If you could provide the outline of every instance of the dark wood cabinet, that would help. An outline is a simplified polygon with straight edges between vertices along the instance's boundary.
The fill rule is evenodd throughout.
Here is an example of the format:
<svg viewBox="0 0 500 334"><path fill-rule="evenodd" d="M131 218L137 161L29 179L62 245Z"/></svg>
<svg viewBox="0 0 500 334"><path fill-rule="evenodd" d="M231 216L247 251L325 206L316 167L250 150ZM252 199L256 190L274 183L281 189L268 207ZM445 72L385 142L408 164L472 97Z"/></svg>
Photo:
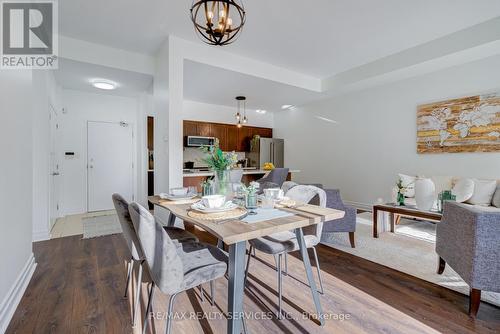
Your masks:
<svg viewBox="0 0 500 334"><path fill-rule="evenodd" d="M210 136L218 139L219 141L220 148L224 151L229 151L227 143L227 130L228 126L224 124L219 124L213 123L211 124L210 125Z"/></svg>
<svg viewBox="0 0 500 334"><path fill-rule="evenodd" d="M227 125L226 129L227 131L227 135L226 133L227 139L227 151L238 151L238 130L237 126Z"/></svg>
<svg viewBox="0 0 500 334"><path fill-rule="evenodd" d="M265 138L272 138L273 133L273 129L269 128L246 126L239 128L234 124L213 123L185 120L183 125L184 137L189 136L199 136L214 137L219 139L220 146L223 151L227 151L248 152L250 148L250 141L255 134Z"/></svg>

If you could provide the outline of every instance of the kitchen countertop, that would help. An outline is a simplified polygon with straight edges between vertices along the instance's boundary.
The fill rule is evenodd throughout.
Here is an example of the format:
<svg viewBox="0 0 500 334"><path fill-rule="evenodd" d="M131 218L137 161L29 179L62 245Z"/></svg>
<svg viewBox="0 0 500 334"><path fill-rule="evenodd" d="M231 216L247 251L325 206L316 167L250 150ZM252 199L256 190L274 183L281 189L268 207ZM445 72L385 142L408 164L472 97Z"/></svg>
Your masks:
<svg viewBox="0 0 500 334"><path fill-rule="evenodd" d="M205 172L198 172L194 171L196 172L185 172L183 173L183 177L202 177L213 176L214 174L215 173L209 171ZM268 170L258 169L244 169L243 174L243 175L264 174L269 172ZM289 173L299 173L300 171L301 170L291 169L290 168Z"/></svg>

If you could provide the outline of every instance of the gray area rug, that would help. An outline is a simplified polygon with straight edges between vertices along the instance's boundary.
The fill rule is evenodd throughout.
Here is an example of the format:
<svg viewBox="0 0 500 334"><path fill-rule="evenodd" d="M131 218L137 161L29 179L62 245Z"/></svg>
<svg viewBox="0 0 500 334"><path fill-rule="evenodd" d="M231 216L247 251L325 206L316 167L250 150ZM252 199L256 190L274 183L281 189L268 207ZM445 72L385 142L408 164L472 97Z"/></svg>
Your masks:
<svg viewBox="0 0 500 334"><path fill-rule="evenodd" d="M83 229L83 239L86 239L109 235L122 233L122 229L119 222L118 217L115 213L111 215L106 215L91 217L86 218L82 219Z"/></svg>
<svg viewBox="0 0 500 334"><path fill-rule="evenodd" d="M372 238L372 222L371 213L358 214L356 237L356 249L351 249L347 233L333 233L328 240L323 240L322 243L329 246L405 273L467 295L469 294L469 286L447 265L443 275L436 274L438 257L435 251L435 224L411 220L403 218L400 225L396 226L396 233L384 232L380 234L378 239ZM482 292L482 300L500 307L500 293Z"/></svg>

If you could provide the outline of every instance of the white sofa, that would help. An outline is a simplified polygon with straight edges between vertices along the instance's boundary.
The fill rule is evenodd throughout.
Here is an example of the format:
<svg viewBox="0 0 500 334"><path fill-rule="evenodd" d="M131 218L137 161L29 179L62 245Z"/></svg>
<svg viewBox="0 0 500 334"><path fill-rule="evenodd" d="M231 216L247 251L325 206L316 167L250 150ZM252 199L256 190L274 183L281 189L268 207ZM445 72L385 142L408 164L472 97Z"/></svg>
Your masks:
<svg viewBox="0 0 500 334"><path fill-rule="evenodd" d="M406 184L410 183L412 179L415 181L419 178L427 178L433 181L435 188L434 196L436 205L437 203L438 194L445 190L451 190L454 195L457 195L457 202L461 202L481 209L481 210L488 211L500 212L500 180L487 180L468 178L449 176L433 176L429 177L419 176L412 176L404 174L399 174L399 178L406 181ZM410 186L405 195L405 205L416 206L415 193L415 189ZM393 201L396 202L397 190L397 186L393 190ZM471 181L473 184L471 187Z"/></svg>

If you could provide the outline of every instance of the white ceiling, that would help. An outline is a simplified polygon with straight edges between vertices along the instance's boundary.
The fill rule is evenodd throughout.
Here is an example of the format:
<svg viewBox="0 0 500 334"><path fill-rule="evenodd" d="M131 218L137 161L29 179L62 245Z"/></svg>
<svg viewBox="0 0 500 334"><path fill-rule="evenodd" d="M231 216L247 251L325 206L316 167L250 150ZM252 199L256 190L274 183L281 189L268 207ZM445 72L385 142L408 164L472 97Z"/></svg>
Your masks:
<svg viewBox="0 0 500 334"><path fill-rule="evenodd" d="M57 83L64 88L99 93L104 93L113 95L128 96L138 96L140 93L148 91L151 87L153 79L152 76L93 64L86 63L60 58L59 61L59 69L54 71ZM97 79L103 79L112 81L118 84L116 90L109 90L103 91L92 86L91 82Z"/></svg>
<svg viewBox="0 0 500 334"><path fill-rule="evenodd" d="M224 47L228 51L318 77L323 78L435 39L495 17L500 16L500 0L320 0L310 1L288 0L243 0L247 14L247 23L241 37L235 44ZM130 0L72 0L59 2L60 33L75 38L147 54L154 54L167 35L172 34L185 39L199 41L190 22L189 11L191 0L153 0L144 1Z"/></svg>
<svg viewBox="0 0 500 334"><path fill-rule="evenodd" d="M184 98L189 100L219 105L236 106L235 96L243 95L247 97L247 107L250 109L263 109L269 111L277 111L281 110L281 106L286 104L293 105L301 105L325 96L321 93L318 93L288 85L275 82L216 67L187 60L184 60Z"/></svg>

